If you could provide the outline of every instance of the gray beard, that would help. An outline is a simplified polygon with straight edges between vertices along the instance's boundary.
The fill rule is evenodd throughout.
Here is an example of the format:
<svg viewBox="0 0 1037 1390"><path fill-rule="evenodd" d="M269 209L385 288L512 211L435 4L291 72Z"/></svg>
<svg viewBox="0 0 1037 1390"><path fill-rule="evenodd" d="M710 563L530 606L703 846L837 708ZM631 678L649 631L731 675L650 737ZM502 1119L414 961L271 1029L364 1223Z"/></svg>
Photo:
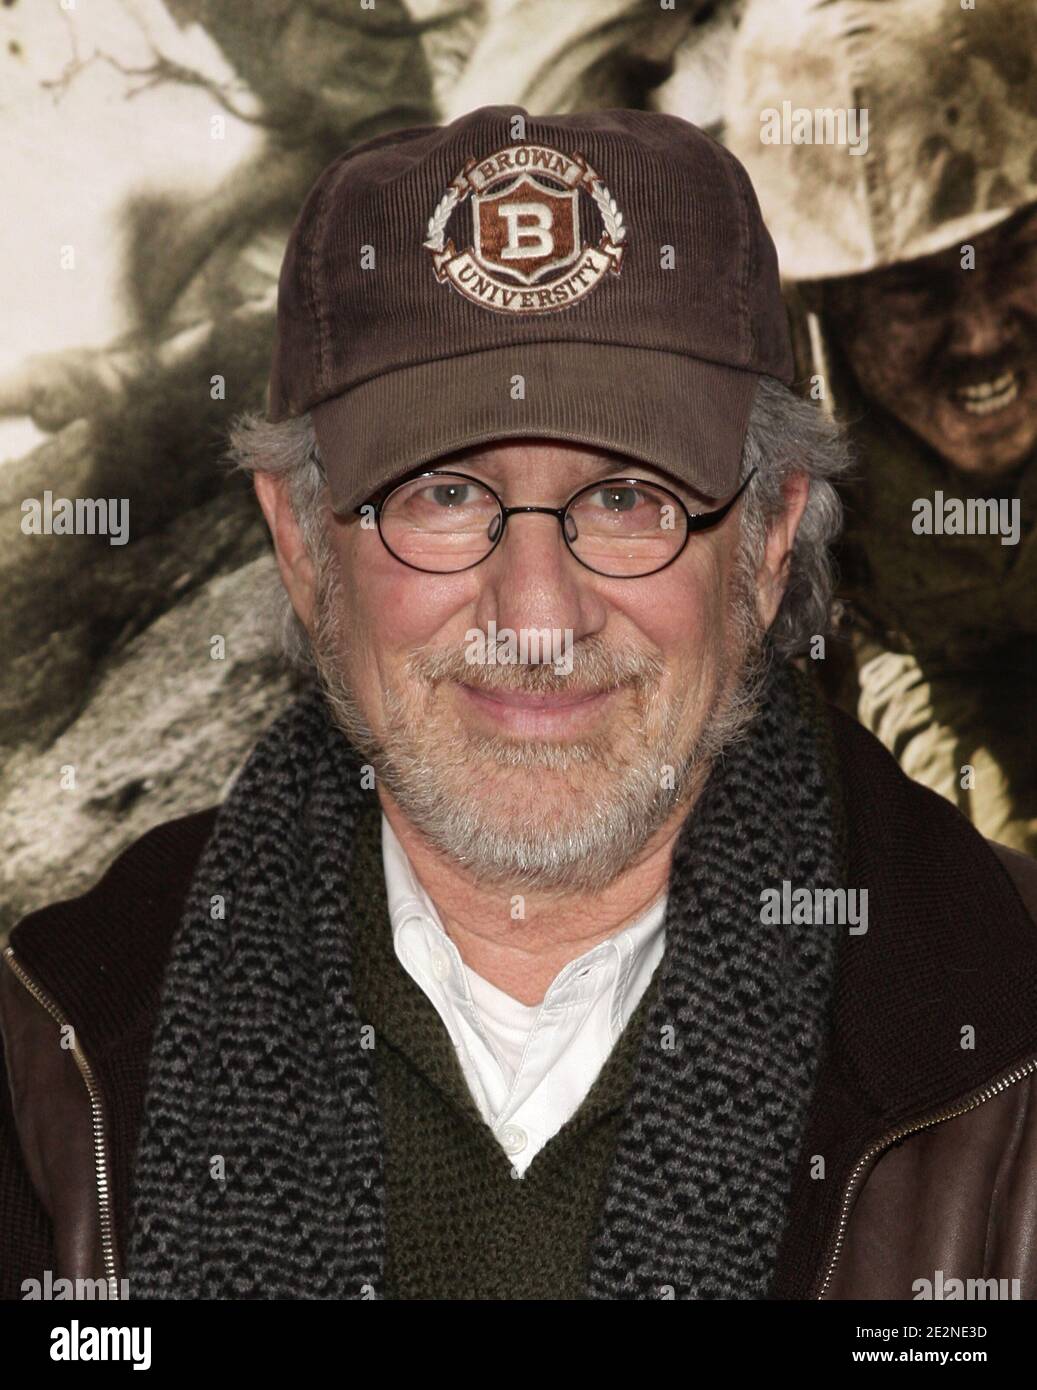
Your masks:
<svg viewBox="0 0 1037 1390"><path fill-rule="evenodd" d="M565 682L595 689L628 684L634 693L637 712L634 755L616 759L607 730L587 740L556 743L490 737L455 722L444 744L441 724L433 725L395 690L383 691L385 733L375 737L345 676L342 591L332 565L319 575L316 623L312 637L313 664L333 716L346 738L369 764L408 820L436 850L463 865L477 883L550 893L600 892L618 877L683 801L693 805L716 759L743 734L757 712L770 656L758 618L751 570L741 561L736 574L731 633L723 653L713 699L694 746L678 750L678 709L659 709L656 686L662 663L636 652L617 654L593 637L573 650L573 674L559 678L551 665L465 667L458 652L417 652L409 661L416 688L434 696L439 680L458 679L488 688L546 692L565 689ZM578 776L582 767L597 775L598 792L574 788L568 816L537 814L534 796L525 815L493 815L491 803L465 793L477 778L493 778L504 788L511 777L528 787L531 775Z"/></svg>

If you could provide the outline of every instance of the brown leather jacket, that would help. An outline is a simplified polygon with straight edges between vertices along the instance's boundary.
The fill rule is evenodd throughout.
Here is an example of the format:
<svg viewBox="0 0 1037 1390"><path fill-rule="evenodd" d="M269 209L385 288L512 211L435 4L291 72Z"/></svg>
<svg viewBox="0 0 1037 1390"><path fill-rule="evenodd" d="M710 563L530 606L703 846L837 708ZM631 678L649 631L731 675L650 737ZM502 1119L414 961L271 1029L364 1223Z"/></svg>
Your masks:
<svg viewBox="0 0 1037 1390"><path fill-rule="evenodd" d="M907 780L873 737L834 711L848 810L854 884L870 888L868 949L845 950L836 984L832 1038L819 1075L802 1159L797 1168L775 1297L913 1299L958 1279L1008 1281L974 1288L971 1296L1037 1298L1037 861L983 840L953 807ZM212 810L162 825L125 851L90 894L34 914L14 929L0 969L0 1025L9 1086L0 1085L0 1297L19 1298L26 1278L106 1278L113 1297L123 1274L132 1169L165 961L192 871L214 822ZM962 1046L962 1029L975 1029L974 1047Z"/></svg>

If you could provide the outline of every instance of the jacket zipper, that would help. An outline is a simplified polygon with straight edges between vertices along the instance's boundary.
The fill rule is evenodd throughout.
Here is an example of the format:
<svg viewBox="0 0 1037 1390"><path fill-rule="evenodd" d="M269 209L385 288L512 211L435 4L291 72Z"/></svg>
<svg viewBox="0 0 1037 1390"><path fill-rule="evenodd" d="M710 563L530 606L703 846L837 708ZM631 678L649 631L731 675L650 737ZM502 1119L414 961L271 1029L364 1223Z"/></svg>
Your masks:
<svg viewBox="0 0 1037 1390"><path fill-rule="evenodd" d="M867 1150L853 1169L845 1191L835 1243L825 1277L815 1299L822 1300L833 1278L843 1246L851 1208L856 1195L855 1189L862 1171L875 1156L902 1138L968 1112L994 1097L1012 1085L1037 1071L1037 1058L1033 1058L966 1100L956 1103L955 1107L889 1132Z"/></svg>
<svg viewBox="0 0 1037 1390"><path fill-rule="evenodd" d="M969 1112L1037 1070L1037 1057L1001 1078L956 1107L889 1132L868 1149L855 1166L845 1189L835 1243L827 1270L816 1300L822 1300L832 1280L844 1242L850 1211L859 1177L866 1165L877 1155L902 1138ZM96 1184L103 1263L110 1300L119 1298L112 1234L105 1127L99 1089L90 1063L76 1040L70 1050L86 1086L91 1109ZM19 981L60 1026L72 1028L73 1039L78 1037L64 1013L28 974L16 958L12 947L6 946L3 953L8 964Z"/></svg>
<svg viewBox="0 0 1037 1390"><path fill-rule="evenodd" d="M118 1300L119 1294L112 1230L105 1124L100 1092L92 1066L79 1044L76 1031L60 1008L30 976L16 958L12 947L8 946L2 951L7 964L24 987L61 1027L71 1027L73 1044L70 1050L87 1089L90 1104L96 1187L104 1276L108 1286L108 1298Z"/></svg>

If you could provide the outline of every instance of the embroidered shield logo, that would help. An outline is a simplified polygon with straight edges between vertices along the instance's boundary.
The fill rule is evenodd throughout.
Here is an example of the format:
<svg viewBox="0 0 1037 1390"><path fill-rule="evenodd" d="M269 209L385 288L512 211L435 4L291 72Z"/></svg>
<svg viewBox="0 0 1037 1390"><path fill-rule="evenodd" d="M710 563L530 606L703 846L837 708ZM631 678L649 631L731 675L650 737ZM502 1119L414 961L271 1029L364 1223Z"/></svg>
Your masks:
<svg viewBox="0 0 1037 1390"><path fill-rule="evenodd" d="M475 304L503 313L539 313L568 308L600 284L607 271L619 275L627 231L615 200L582 156L528 143L504 148L481 160L469 159L433 212L424 246L430 251L438 281L448 283ZM472 241L459 252L447 235L447 224L471 193ZM586 204L585 220L597 220L602 230L596 245L581 239L581 196Z"/></svg>
<svg viewBox="0 0 1037 1390"><path fill-rule="evenodd" d="M474 254L481 265L490 270L502 270L515 276L526 284L532 284L549 272L570 264L582 253L579 241L579 213L576 191L557 192L526 174L516 182L494 193L473 196Z"/></svg>

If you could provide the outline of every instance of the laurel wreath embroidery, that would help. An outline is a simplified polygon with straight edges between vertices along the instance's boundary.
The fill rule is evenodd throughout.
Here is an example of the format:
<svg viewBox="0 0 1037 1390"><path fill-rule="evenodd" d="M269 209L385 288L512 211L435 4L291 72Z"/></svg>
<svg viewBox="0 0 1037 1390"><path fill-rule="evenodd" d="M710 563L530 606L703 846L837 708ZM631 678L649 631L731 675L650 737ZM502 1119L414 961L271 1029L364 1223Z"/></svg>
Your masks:
<svg viewBox="0 0 1037 1390"><path fill-rule="evenodd" d="M422 244L429 249L438 252L444 250L445 229L454 208L457 204L460 196L456 188L451 187L437 205L428 223L428 239Z"/></svg>
<svg viewBox="0 0 1037 1390"><path fill-rule="evenodd" d="M596 176L589 190L598 208L610 241L614 244L618 244L625 238L626 232L622 214L617 205L616 201L602 182Z"/></svg>

